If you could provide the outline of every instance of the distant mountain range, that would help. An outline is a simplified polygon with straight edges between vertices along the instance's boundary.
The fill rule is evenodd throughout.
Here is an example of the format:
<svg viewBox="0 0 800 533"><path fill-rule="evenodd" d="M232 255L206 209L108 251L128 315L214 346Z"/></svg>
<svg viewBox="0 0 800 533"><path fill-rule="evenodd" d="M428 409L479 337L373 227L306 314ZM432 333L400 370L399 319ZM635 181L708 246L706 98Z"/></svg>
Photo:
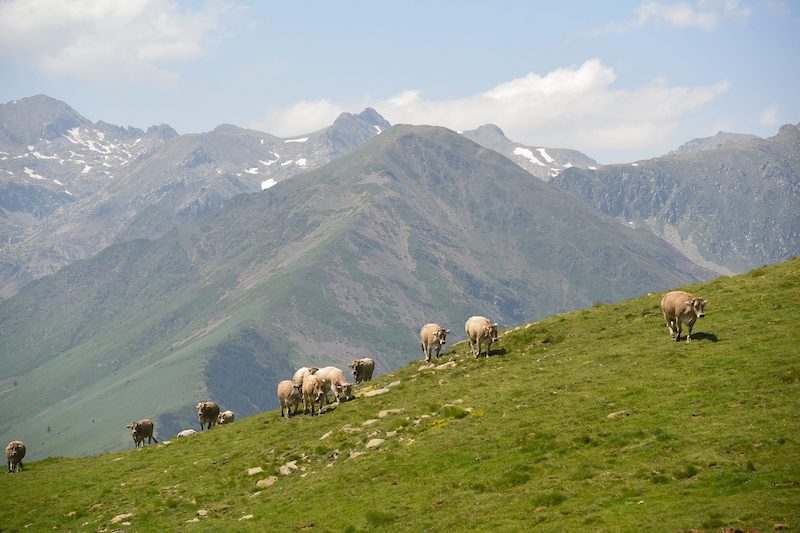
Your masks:
<svg viewBox="0 0 800 533"><path fill-rule="evenodd" d="M752 136L721 134L708 139L689 142L667 156L631 164L603 166L595 170L568 168L549 181L552 186L571 193L626 224L646 228L673 245L698 264L722 274L740 273L759 266L779 262L800 253L800 131L797 125L784 125L775 136L765 139Z"/></svg>
<svg viewBox="0 0 800 533"><path fill-rule="evenodd" d="M263 189L304 170L318 167L356 147L390 125L370 108L358 115L342 114L330 127L304 136L285 139L229 125L220 126L210 133L179 135L169 126L153 126L145 132L135 128L122 128L101 122L93 123L62 102L40 95L0 105L0 257L0 297L8 297L32 280L52 273L74 260L92 256L112 243L137 238L158 238L177 224L207 216L234 195Z"/></svg>
<svg viewBox="0 0 800 533"><path fill-rule="evenodd" d="M345 364L350 358L371 355L382 373L419 357L416 335L421 324L436 320L457 333L467 316L483 313L506 327L565 311L661 290L797 255L799 130L791 124L769 139L724 134L713 140L696 140L663 157L629 164L600 166L579 151L514 143L492 124L461 134L433 126L392 126L373 110L341 115L328 129L286 139L225 124L208 133L179 135L165 124L141 130L90 122L61 102L40 95L0 106L0 296L0 397L7 408L0 423L0 439L32 434L45 454L86 454L123 446L130 438L119 426L149 415L167 435L192 424L194 403L211 397L242 416L275 406L274 385L302 364Z"/></svg>

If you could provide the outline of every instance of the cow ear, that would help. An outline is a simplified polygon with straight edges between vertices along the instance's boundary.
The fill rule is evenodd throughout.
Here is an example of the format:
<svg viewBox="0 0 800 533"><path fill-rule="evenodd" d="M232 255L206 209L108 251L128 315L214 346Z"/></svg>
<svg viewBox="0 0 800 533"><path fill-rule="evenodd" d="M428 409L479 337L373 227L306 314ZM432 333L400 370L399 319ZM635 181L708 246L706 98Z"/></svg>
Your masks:
<svg viewBox="0 0 800 533"><path fill-rule="evenodd" d="M693 301L691 300L688 300L684 301L684 306L689 307L691 307L693 305Z"/></svg>

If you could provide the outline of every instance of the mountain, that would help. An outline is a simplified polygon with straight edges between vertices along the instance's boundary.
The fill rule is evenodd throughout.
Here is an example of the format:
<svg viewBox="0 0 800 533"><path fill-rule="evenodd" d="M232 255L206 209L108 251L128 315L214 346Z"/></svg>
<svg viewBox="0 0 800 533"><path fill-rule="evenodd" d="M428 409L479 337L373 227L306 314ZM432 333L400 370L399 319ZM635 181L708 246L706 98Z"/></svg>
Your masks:
<svg viewBox="0 0 800 533"><path fill-rule="evenodd" d="M331 126L304 136L286 139L225 124L208 133L179 135L167 125L153 126L146 131L87 120L63 102L41 95L0 105L0 243L0 297L8 297L32 280L52 273L75 260L91 256L113 243L136 238L159 238L177 224L207 216L234 195L264 189L299 172L318 167L356 147L390 126L375 110L367 109L358 115L343 113Z"/></svg>
<svg viewBox="0 0 800 533"><path fill-rule="evenodd" d="M0 522L7 531L373 531L777 531L800 524L800 351L800 258L743 274L683 288L709 300L705 317L695 326L692 343L670 341L659 307L660 294L649 294L612 304L594 306L502 331L490 358L471 358L464 343L449 343L434 367L417 361L356 387L356 400L326 407L321 416L298 416L285 421L275 409L182 439L156 424L158 443L135 450L124 420L108 430L125 438L125 450L84 458L42 458L43 437L16 433L28 446L24 472L0 475L0 493L10 495L0 507Z"/></svg>
<svg viewBox="0 0 800 533"><path fill-rule="evenodd" d="M680 146L668 155L679 155L699 152L716 149L729 144L745 143L756 140L761 140L761 138L755 135L724 132L720 131L714 136L703 138L697 138L689 141Z"/></svg>
<svg viewBox="0 0 800 533"><path fill-rule="evenodd" d="M493 150L507 157L538 178L547 181L565 169L573 167L594 169L599 165L595 160L576 150L556 148L533 147L514 142L508 139L498 126L491 124L486 124L474 130L460 132L467 138L483 146Z"/></svg>
<svg viewBox="0 0 800 533"><path fill-rule="evenodd" d="M567 169L551 180L550 185L583 199L596 208L626 224L647 229L672 244L695 262L722 274L743 272L761 265L779 262L800 253L800 220L797 215L800 204L800 129L794 125L784 125L775 136L765 139L737 136L735 142L720 143L715 140L696 140L663 157L622 165L606 165L595 170Z"/></svg>
<svg viewBox="0 0 800 533"><path fill-rule="evenodd" d="M138 239L112 245L90 259L73 263L52 276L35 281L0 305L0 343L6 352L0 361L5 415L0 423L0 438L25 432L44 442L41 453L83 454L121 447L129 438L114 429L147 412L168 433L194 423L193 404L210 397L243 416L275 406L274 385L299 366L333 364L342 366L355 356L372 356L383 373L419 356L417 334L421 325L434 320L448 326L456 339L466 317L476 314L492 317L504 327L559 312L675 286L710 275L647 231L628 228L539 180L499 154L444 128L395 126L323 167L298 175L261 192L236 196L206 218L177 226L157 240Z"/></svg>

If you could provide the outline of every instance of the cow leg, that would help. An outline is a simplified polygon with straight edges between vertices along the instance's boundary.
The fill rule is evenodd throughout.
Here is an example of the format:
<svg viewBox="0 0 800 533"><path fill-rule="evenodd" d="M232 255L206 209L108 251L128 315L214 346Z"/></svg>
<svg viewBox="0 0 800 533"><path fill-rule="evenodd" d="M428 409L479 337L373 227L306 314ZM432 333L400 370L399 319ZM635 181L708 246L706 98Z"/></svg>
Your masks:
<svg viewBox="0 0 800 533"><path fill-rule="evenodd" d="M691 335L694 323L695 323L696 319L691 319L687 324L687 335L686 342L691 342Z"/></svg>
<svg viewBox="0 0 800 533"><path fill-rule="evenodd" d="M492 345L491 341L487 341L486 352L486 353L485 357L488 358L490 353L491 343Z"/></svg>
<svg viewBox="0 0 800 533"><path fill-rule="evenodd" d="M441 344L437 346L436 351L436 358L438 359L440 354L441 348Z"/></svg>

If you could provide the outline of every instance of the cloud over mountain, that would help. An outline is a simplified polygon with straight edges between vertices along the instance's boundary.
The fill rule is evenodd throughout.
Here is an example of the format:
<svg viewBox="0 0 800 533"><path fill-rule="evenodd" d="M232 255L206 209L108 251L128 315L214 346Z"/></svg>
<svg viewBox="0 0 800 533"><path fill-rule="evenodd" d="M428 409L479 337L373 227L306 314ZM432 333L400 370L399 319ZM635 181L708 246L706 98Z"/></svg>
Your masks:
<svg viewBox="0 0 800 533"><path fill-rule="evenodd" d="M613 69L595 57L578 66L563 67L544 74L533 73L501 83L477 94L449 100L427 100L419 90L407 90L385 99L368 103L393 123L430 124L443 125L455 130L467 130L489 122L496 123L511 137L525 143L579 148L597 158L610 160L614 152L662 145L668 151L670 135L674 133L681 118L709 103L728 90L730 84L724 80L709 85L692 87L669 85L665 79L656 79L645 85L629 89L619 89L614 86L618 74ZM292 124L302 125L299 131L313 129L310 120L319 117L318 127L325 125L340 108L327 99L314 102L300 102L280 112L272 110L261 128L287 135L295 133Z"/></svg>

